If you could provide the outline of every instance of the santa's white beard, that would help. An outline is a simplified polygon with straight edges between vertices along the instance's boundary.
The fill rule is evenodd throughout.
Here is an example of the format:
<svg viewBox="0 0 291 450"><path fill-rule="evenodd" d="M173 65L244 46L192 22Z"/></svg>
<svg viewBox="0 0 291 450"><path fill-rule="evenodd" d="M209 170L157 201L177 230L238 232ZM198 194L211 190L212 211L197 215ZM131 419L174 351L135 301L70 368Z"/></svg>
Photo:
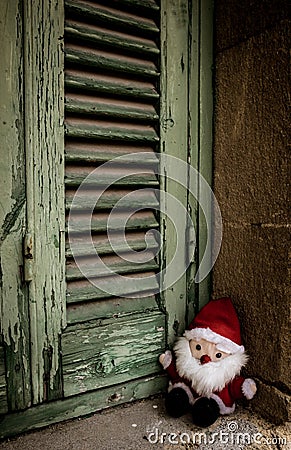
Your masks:
<svg viewBox="0 0 291 450"><path fill-rule="evenodd" d="M189 342L185 337L180 337L174 347L174 351L176 356L176 364L177 370L180 376L188 379L191 383L193 388L199 395L209 397L212 392L221 391L235 376L239 374L241 369L247 363L247 354L239 352L228 356L220 361L216 362L211 362L201 365L200 361L193 357L191 353Z"/></svg>

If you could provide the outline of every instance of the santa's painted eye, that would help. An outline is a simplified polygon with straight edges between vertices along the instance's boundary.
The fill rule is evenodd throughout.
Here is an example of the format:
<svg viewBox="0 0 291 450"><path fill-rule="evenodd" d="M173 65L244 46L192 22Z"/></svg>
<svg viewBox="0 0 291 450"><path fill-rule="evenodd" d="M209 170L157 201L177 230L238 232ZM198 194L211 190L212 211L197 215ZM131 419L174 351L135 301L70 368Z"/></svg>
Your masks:
<svg viewBox="0 0 291 450"><path fill-rule="evenodd" d="M197 344L196 346L196 350L199 350L197 351L201 350L201 345Z"/></svg>
<svg viewBox="0 0 291 450"><path fill-rule="evenodd" d="M222 357L222 354L221 353L217 353L216 355L216 359L217 357L218 359Z"/></svg>

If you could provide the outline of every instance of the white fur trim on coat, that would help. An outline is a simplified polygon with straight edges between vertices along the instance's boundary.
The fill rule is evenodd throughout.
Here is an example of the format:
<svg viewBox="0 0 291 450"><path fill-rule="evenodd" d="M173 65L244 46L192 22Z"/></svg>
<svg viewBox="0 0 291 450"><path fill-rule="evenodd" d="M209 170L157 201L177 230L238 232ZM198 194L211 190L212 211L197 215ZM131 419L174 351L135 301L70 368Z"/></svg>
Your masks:
<svg viewBox="0 0 291 450"><path fill-rule="evenodd" d="M185 331L184 335L188 340L195 339L195 340L204 339L217 345L217 349L230 354L239 352L242 353L244 352L244 346L240 346L234 342L229 339L214 332L209 328L193 328L195 329Z"/></svg>
<svg viewBox="0 0 291 450"><path fill-rule="evenodd" d="M194 404L195 400L193 395L190 389L186 384L182 382L178 382L174 384L172 384L171 382L169 383L168 392L170 392L176 388L182 388L187 394L189 399L189 403L192 405Z"/></svg>
<svg viewBox="0 0 291 450"><path fill-rule="evenodd" d="M256 392L256 384L255 381L250 378L246 378L248 379L245 379L242 385L242 391L245 396L248 400L251 400L254 396ZM255 391L253 391L252 387L254 387L255 389Z"/></svg>
<svg viewBox="0 0 291 450"><path fill-rule="evenodd" d="M235 402L231 407L228 407L225 405L220 397L213 393L210 396L210 398L214 399L216 401L218 405L220 410L220 414L224 415L228 414L232 414L235 410L236 404L235 406Z"/></svg>

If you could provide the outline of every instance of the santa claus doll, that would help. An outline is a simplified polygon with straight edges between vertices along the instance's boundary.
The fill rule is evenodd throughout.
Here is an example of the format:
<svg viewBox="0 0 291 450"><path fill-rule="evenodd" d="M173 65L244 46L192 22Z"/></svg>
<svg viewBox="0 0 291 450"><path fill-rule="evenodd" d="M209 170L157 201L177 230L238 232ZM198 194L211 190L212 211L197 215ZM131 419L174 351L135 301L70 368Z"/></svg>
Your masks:
<svg viewBox="0 0 291 450"><path fill-rule="evenodd" d="M230 298L222 298L217 300L212 300L201 309L182 337L179 338L174 346L174 354L169 350L160 356L159 361L167 372L170 379L169 388L166 397L166 408L169 414L176 418L192 410L193 423L204 428L213 424L220 414L229 414L235 411L235 401L242 398L250 399L256 394L256 385L254 380L240 376L240 371L247 361L245 350L241 343L240 324L235 310Z"/></svg>

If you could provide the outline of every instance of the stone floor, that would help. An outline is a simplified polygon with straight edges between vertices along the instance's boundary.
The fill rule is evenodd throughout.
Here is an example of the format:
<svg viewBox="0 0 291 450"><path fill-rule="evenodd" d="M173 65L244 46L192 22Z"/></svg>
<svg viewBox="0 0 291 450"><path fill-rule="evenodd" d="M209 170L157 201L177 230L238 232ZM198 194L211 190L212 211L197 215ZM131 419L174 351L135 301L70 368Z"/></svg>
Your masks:
<svg viewBox="0 0 291 450"><path fill-rule="evenodd" d="M235 450L247 449L268 450L291 450L291 428L290 423L277 427L263 420L249 409L238 408L233 415L221 418L208 429L198 429L191 422L191 416L187 415L179 419L175 419L168 417L165 411L163 397L156 397L102 411L87 418L73 420L55 425L8 440L0 443L0 450L109 450L180 449L220 450L224 449Z"/></svg>

